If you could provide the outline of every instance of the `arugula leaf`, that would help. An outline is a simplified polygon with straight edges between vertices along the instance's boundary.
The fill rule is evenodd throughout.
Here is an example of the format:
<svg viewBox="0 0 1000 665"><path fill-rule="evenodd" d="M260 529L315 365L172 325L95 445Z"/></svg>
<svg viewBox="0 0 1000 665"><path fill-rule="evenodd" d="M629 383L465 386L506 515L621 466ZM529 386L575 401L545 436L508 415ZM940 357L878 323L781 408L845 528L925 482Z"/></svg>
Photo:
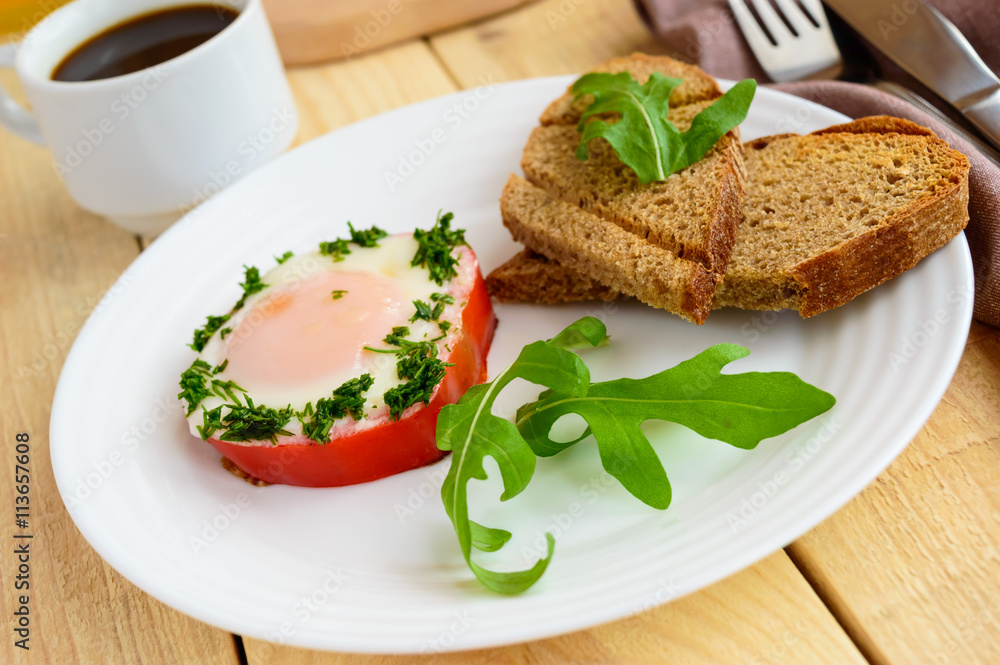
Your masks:
<svg viewBox="0 0 1000 665"><path fill-rule="evenodd" d="M570 87L576 98L590 93L595 101L583 112L578 127L582 135L576 155L581 161L588 158L588 144L591 139L601 137L609 142L621 161L633 169L642 184L664 180L670 175L700 160L720 138L745 119L756 90L756 83L752 78L741 81L697 115L688 130L682 133L667 118L670 93L684 81L654 72L646 83L640 86L627 71L615 74L605 73L585 74ZM610 113L620 114L620 119L611 123L592 117Z"/></svg>
<svg viewBox="0 0 1000 665"><path fill-rule="evenodd" d="M537 402L525 405L517 413L518 429L537 456L546 457L556 454L590 434L596 439L604 468L638 499L655 508L665 509L671 501L670 485L661 463L639 426L648 419L665 420L681 424L708 438L720 440L742 449L752 449L763 439L779 435L828 410L836 403L833 396L803 381L790 372L722 374L721 370L729 363L750 354L746 348L731 344L719 344L672 368L643 379L622 379L592 384L585 395L559 394L553 391L542 394ZM581 438L571 442L555 442L548 436L553 425L561 416L575 412L587 422L588 429Z"/></svg>
<svg viewBox="0 0 1000 665"><path fill-rule="evenodd" d="M453 461L442 487L442 497L447 513L453 524L465 559L477 578L490 589L505 594L519 593L532 585L544 572L554 552L555 541L551 534L546 534L548 553L530 569L514 572L495 572L482 567L471 559L472 547L485 551L496 551L511 537L509 532L480 525L468 518L467 485L470 480L487 478L483 463L486 456L492 456L499 465L504 486L501 502L514 497L526 487L534 472L535 455L512 423L492 414L492 407L497 397L506 385L518 377L556 390L565 395L584 395L589 385L589 370L580 358L569 349L571 344L598 346L606 339L605 326L592 316L579 320L551 341L536 341L523 349L515 362L489 383L471 387L457 404L444 406L439 415L437 425L438 448L453 451Z"/></svg>
<svg viewBox="0 0 1000 665"><path fill-rule="evenodd" d="M511 537L510 532L481 525L469 518L466 486L471 479L487 479L483 463L486 456L494 457L500 469L504 488L502 502L524 491L533 474L537 457L552 456L594 435L604 468L638 498L652 507L665 509L671 501L670 484L661 462L639 426L648 419L670 420L686 426L705 437L718 439L744 449L753 449L762 439L776 436L832 408L836 399L788 372L721 374L728 363L750 354L746 348L730 344L719 344L676 366L643 379L620 379L590 384L589 369L572 349L601 346L607 342L606 326L591 316L572 324L550 340L526 345L515 362L488 384L473 386L456 405L445 406L439 414L437 429L438 448L453 451L452 465L442 487L442 498L457 535L464 558L476 577L489 589L506 594L522 593L542 576L554 553L555 539L547 532L547 554L528 569L509 573L487 570L472 560L472 548L489 552L500 550ZM516 425L491 413L497 395L516 377L547 387L537 401L522 406L517 413ZM555 422L571 412L580 415L589 426L574 441L554 442L549 435Z"/></svg>

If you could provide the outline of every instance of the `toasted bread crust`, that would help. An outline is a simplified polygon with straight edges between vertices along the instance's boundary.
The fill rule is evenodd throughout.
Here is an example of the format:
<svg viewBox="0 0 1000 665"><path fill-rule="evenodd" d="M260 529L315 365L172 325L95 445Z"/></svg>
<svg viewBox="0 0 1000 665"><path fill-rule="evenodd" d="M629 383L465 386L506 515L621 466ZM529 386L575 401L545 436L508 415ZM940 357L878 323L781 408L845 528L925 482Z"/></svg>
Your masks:
<svg viewBox="0 0 1000 665"><path fill-rule="evenodd" d="M953 187L944 188L889 217L883 224L837 248L795 266L789 271L802 286L802 295L798 310L802 317L807 318L847 303L855 297L914 267L918 262L945 244L965 228L968 221L968 167Z"/></svg>
<svg viewBox="0 0 1000 665"><path fill-rule="evenodd" d="M904 135L925 136L937 138L933 131L909 120L892 116L869 116L856 119L850 122L832 126L810 133L814 136L834 133L877 134L884 134L895 133Z"/></svg>
<svg viewBox="0 0 1000 665"><path fill-rule="evenodd" d="M738 127L724 135L715 148L719 151L722 176L718 198L713 201L708 223L705 246L709 249L704 258L690 257L700 262L709 270L724 274L730 261L738 229L745 219L743 203L746 189L746 175Z"/></svg>
<svg viewBox="0 0 1000 665"><path fill-rule="evenodd" d="M667 310L696 323L703 323L709 314L713 295L721 276L705 270L700 264L680 258L615 225L572 205L549 196L545 191L512 174L501 196L501 210L503 221L515 239L575 272L586 276L617 291L634 296L651 306Z"/></svg>
<svg viewBox="0 0 1000 665"><path fill-rule="evenodd" d="M786 135L760 138L745 145L749 163L757 165L750 157L763 155L762 151L794 145L800 154L816 155L821 147L848 146L857 141L846 136L876 135L885 137L911 155L918 151L938 155L940 162L950 164L946 175L923 185L927 190L908 204L886 211L885 216L868 221L863 231L836 245L781 270L762 273L736 259L718 292L715 307L735 306L747 309L797 309L802 317L810 317L840 305L911 268L960 232L968 221L968 160L927 129L907 120L884 116L874 116L827 128L806 136ZM772 186L766 175L752 170L750 188L755 192L747 201L758 201L761 197L756 195ZM855 207L849 203L831 208L842 210L883 206L887 204L859 198ZM895 166L891 154L869 154L872 163L884 160L888 170ZM762 197L775 207L780 206L783 189ZM753 209L747 213L752 225L767 218ZM812 224L840 224L840 220L833 218L808 222ZM813 175L805 171L801 177L808 180ZM813 164L804 162L803 169L809 169ZM743 233L755 233L751 228L744 228Z"/></svg>

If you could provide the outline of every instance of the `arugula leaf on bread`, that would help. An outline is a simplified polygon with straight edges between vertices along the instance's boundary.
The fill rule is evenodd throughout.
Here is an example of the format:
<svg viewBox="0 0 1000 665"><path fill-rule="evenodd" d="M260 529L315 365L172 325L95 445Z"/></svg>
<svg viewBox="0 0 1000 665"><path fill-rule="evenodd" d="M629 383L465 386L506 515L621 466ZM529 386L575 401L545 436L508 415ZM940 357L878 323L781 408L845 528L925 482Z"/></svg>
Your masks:
<svg viewBox="0 0 1000 665"><path fill-rule="evenodd" d="M719 139L745 119L756 90L756 83L752 78L741 81L695 116L689 129L682 133L667 117L671 92L684 81L654 72L642 86L628 72L586 74L573 84L571 91L577 99L584 95L592 95L595 99L582 114L578 127L581 139L576 155L581 160L587 160L589 140L600 137L608 141L622 162L632 168L642 184L662 180L702 159ZM610 123L596 116L615 113L621 117Z"/></svg>

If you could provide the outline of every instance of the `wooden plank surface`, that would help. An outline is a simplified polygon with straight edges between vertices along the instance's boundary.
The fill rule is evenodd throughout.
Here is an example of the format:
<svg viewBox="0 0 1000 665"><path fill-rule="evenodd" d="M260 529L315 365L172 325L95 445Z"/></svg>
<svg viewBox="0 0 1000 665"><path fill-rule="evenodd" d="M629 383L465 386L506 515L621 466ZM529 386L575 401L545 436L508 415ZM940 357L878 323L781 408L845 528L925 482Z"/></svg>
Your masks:
<svg viewBox="0 0 1000 665"><path fill-rule="evenodd" d="M975 325L957 374L943 401L911 447L860 497L788 548L753 567L700 592L626 620L561 637L508 648L419 659L318 653L245 639L249 664L474 663L865 663L883 664L1000 663L1000 330ZM0 297L0 400L0 434L11 451L17 431L31 434L31 512L27 530L6 521L0 533L8 544L15 533L32 533L31 651L4 650L0 663L239 663L233 636L177 613L136 589L102 561L76 531L56 491L47 452L48 417L56 379L72 340L103 292L140 250L134 237L79 209L68 199L45 152L0 131L0 276L17 286ZM333 65L294 69L288 73L302 115L298 143L363 117L426 98L491 81L582 71L607 58L636 50L659 51L627 0L543 0L490 20ZM5 569L3 610L9 618L18 605ZM13 484L3 483L2 499L14 506ZM0 83L16 86L9 72L1 72ZM14 455L8 455L6 473L14 475Z"/></svg>
<svg viewBox="0 0 1000 665"><path fill-rule="evenodd" d="M511 8L530 0L336 0L263 0L283 60L287 66L354 58L369 54L379 49L453 26L462 25Z"/></svg>
<svg viewBox="0 0 1000 665"><path fill-rule="evenodd" d="M53 393L62 364L79 329L111 284L139 252L135 237L82 210L69 199L46 151L0 130L0 281L8 285L0 299L0 431L4 452L4 482L0 484L0 499L7 512L0 529L2 539L4 642L0 650L0 662L41 664L100 663L213 663L233 665L239 662L232 636L164 606L129 583L103 561L76 530L57 491L48 454L48 426ZM15 490L15 435L24 432L30 436L28 528L18 528L14 522ZM28 589L15 590L14 534L30 534ZM28 594L29 630L28 652L12 645L13 618L21 594ZM0 75L4 87L18 88L13 76L5 70Z"/></svg>
<svg viewBox="0 0 1000 665"><path fill-rule="evenodd" d="M442 61L463 87L474 87L483 78L499 81L582 72L612 57L639 51L650 53L666 53L663 46L655 40L637 15L631 0L544 0L472 26L431 36L431 46L440 54Z"/></svg>
<svg viewBox="0 0 1000 665"><path fill-rule="evenodd" d="M847 506L793 544L789 550L875 665L902 663L984 665L1000 664L1000 335L996 329L975 323L961 364L944 398L922 431L898 459L877 480Z"/></svg>
<svg viewBox="0 0 1000 665"><path fill-rule="evenodd" d="M455 91L457 87L424 41L414 40L400 46L367 56L329 65L289 69L288 75L300 116L300 127L296 142L301 143L349 123L411 103Z"/></svg>
<svg viewBox="0 0 1000 665"><path fill-rule="evenodd" d="M418 656L376 656L326 653L289 648L255 640L245 640L249 665L487 665L555 665L559 663L689 664L716 663L722 665L788 663L843 665L861 664L866 662L783 552L777 552L757 565L705 590L624 620L559 637L499 649Z"/></svg>

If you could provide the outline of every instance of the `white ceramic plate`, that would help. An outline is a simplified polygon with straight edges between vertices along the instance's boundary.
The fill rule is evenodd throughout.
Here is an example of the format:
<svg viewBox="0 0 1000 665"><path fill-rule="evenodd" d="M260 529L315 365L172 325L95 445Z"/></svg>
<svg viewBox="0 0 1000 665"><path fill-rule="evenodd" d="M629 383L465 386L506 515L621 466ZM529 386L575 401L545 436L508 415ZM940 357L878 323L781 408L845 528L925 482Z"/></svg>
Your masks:
<svg viewBox="0 0 1000 665"><path fill-rule="evenodd" d="M458 93L378 116L315 140L247 177L180 222L138 257L83 328L64 366L53 406L50 449L59 490L82 534L111 565L149 594L196 618L243 635L318 649L386 653L473 649L546 637L612 620L699 589L757 561L822 521L874 479L917 433L941 397L959 361L971 316L972 270L963 235L913 270L841 308L805 321L793 313L715 312L701 328L633 302L551 307L503 304L489 365L494 373L510 362L525 343L549 336L586 313L604 317L614 340L611 347L586 354L595 379L647 376L719 342L743 343L753 353L728 371L790 370L839 398L831 412L749 452L702 439L680 426L653 422L646 425L674 486L673 505L661 513L639 503L603 474L592 442L542 463L527 492L501 506L496 482L474 484L472 510L486 524L511 527L516 537L502 552L482 558L497 567L526 567L535 561L545 528L557 532L556 556L541 582L520 597L499 597L480 588L465 565L437 492L450 460L366 485L337 489L253 488L221 469L218 453L189 434L176 399L178 375L194 358L186 343L207 314L225 311L237 297L242 264L273 265L272 256L344 234L346 221L401 231L432 224L438 209L453 210L487 272L516 251L500 221L497 199L509 172L517 171L522 145L541 111L572 80L560 76ZM762 88L743 127L744 139L790 131L808 131L844 120L839 113ZM534 395L524 384L503 398L506 410Z"/></svg>

